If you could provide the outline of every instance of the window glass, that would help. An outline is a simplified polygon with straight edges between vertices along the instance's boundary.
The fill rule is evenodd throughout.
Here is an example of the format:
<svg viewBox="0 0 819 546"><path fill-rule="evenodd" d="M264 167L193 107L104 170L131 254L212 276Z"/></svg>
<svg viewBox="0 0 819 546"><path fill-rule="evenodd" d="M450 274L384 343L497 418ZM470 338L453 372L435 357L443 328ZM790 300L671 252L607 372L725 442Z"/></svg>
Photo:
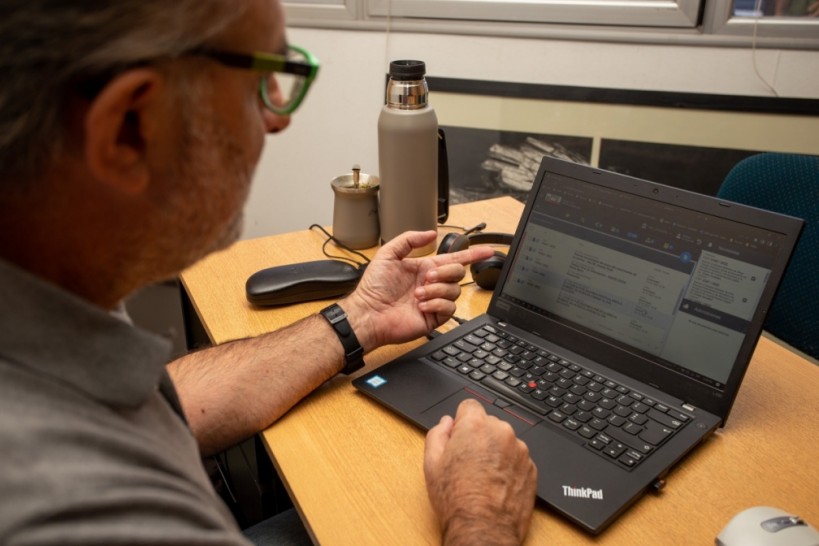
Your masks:
<svg viewBox="0 0 819 546"><path fill-rule="evenodd" d="M769 16L784 17L815 17L819 16L819 0L735 0L733 12L734 16L741 17L765 17Z"/></svg>

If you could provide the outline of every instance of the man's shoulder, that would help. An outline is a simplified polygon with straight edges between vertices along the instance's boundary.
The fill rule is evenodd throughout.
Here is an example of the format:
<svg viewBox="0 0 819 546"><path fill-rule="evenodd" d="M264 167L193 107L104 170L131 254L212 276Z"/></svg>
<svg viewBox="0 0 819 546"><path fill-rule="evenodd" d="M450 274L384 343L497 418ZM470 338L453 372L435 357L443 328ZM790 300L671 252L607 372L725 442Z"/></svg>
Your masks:
<svg viewBox="0 0 819 546"><path fill-rule="evenodd" d="M142 409L130 411L111 408L73 388L0 359L0 453L5 466L0 472L0 544L27 538L39 543L98 542L100 536L132 543L161 541L176 536L179 543L202 542L204 530L223 535L223 544L242 540L228 512L213 492L201 466L194 440L184 424L158 392Z"/></svg>

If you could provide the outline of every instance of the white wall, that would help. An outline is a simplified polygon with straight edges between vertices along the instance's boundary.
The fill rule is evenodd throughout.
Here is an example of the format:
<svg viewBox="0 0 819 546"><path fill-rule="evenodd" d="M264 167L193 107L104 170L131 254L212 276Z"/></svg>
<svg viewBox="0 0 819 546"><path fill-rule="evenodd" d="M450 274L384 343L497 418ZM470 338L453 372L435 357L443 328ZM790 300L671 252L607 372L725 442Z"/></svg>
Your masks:
<svg viewBox="0 0 819 546"><path fill-rule="evenodd" d="M320 75L286 132L269 136L246 210L245 239L307 228L312 223L331 225L333 201L330 180L359 162L364 172L377 174L376 122L383 99L384 82L390 60L405 58L424 59L430 76L593 87L760 96L773 96L773 91L758 77L753 64L780 97L819 99L819 53L814 51L737 49L733 48L659 45L641 45L444 35L293 28L288 30L289 41L310 49L321 61ZM435 106L435 89L431 89L430 102Z"/></svg>

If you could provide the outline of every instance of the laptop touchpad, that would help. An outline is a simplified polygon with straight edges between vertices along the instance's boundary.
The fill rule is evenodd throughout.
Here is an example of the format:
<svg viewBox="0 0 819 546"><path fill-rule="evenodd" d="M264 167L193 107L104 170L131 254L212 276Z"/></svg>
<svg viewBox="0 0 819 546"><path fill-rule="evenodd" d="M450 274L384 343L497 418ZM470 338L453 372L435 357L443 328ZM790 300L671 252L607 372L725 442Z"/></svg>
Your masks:
<svg viewBox="0 0 819 546"><path fill-rule="evenodd" d="M482 403L487 413L507 422L512 426L515 432L518 437L532 427L532 423L525 421L521 418L494 405L470 392L468 389L462 389L439 403L422 412L422 421L425 426L431 427L437 424L443 415L455 416L459 404L466 399L475 399Z"/></svg>

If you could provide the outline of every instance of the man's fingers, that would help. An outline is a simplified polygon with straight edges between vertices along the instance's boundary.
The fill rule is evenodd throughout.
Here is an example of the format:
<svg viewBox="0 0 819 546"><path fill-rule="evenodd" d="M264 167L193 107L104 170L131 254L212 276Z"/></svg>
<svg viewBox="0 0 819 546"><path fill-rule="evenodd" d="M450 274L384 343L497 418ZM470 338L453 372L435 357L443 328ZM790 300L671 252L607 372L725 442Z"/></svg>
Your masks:
<svg viewBox="0 0 819 546"><path fill-rule="evenodd" d="M461 288L456 282L464 277L462 274L460 277L446 282L438 282L425 284L416 288L415 293L416 298L422 301L436 299L445 299L454 301L460 296Z"/></svg>
<svg viewBox="0 0 819 546"><path fill-rule="evenodd" d="M470 398L462 401L457 408L455 419L456 423L461 420L471 417L482 417L486 415L486 412L482 404L476 400Z"/></svg>
<svg viewBox="0 0 819 546"><path fill-rule="evenodd" d="M385 244L380 251L391 253L395 258L402 259L408 256L413 250L424 247L437 237L437 233L433 231L418 232L411 231L404 233ZM463 265L467 265L491 257L495 250L489 246L482 245L473 247L461 251L431 256L438 266L457 263Z"/></svg>
<svg viewBox="0 0 819 546"><path fill-rule="evenodd" d="M451 416L446 415L441 418L439 424L430 429L426 435L425 450L425 463L432 464L436 463L440 458L450 437L453 425L453 420Z"/></svg>
<svg viewBox="0 0 819 546"><path fill-rule="evenodd" d="M464 278L466 270L462 264L458 263L449 263L437 267L428 271L425 279L427 283L434 283L438 282L449 283L453 283L458 282Z"/></svg>
<svg viewBox="0 0 819 546"><path fill-rule="evenodd" d="M437 255L433 258L438 266L442 265L456 263L465 265L489 258L494 254L494 249L488 246L476 246L457 252Z"/></svg>
<svg viewBox="0 0 819 546"><path fill-rule="evenodd" d="M428 244L437 237L436 231L426 231L422 232L414 231L404 233L385 244L379 252L391 253L396 259L402 259L408 256L413 250L421 248Z"/></svg>

